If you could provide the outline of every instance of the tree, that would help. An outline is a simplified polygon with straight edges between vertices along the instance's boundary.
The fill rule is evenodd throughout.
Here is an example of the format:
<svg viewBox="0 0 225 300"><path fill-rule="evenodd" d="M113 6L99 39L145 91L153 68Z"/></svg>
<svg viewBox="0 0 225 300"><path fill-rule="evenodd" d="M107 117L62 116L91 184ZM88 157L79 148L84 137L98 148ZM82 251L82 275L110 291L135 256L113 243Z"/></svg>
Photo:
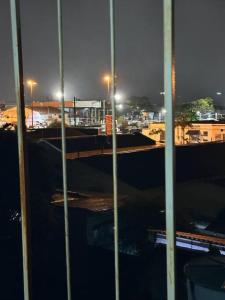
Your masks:
<svg viewBox="0 0 225 300"><path fill-rule="evenodd" d="M133 96L129 98L130 105L132 109L136 110L140 110L144 109L147 110L151 110L153 106L149 98L146 96L138 97L140 96Z"/></svg>
<svg viewBox="0 0 225 300"><path fill-rule="evenodd" d="M205 97L207 98L203 98L197 99L191 102L192 106L192 111L196 113L198 112L202 113L213 112L214 110L214 100L210 97Z"/></svg>
<svg viewBox="0 0 225 300"><path fill-rule="evenodd" d="M193 121L197 121L197 114L194 110L193 108L194 106L193 102L189 102L191 103L186 103L181 106L179 112L177 112L175 119L175 127L180 127L182 132L181 139L182 139L182 143L184 144L186 140L185 139L185 131L186 127L191 127Z"/></svg>
<svg viewBox="0 0 225 300"><path fill-rule="evenodd" d="M205 97L207 98L203 98L197 99L192 101L181 105L179 109L178 115L181 114L185 114L186 117L188 121L197 121L199 118L199 113L202 114L209 112L214 112L215 108L214 107L214 100L210 97Z"/></svg>
<svg viewBox="0 0 225 300"><path fill-rule="evenodd" d="M175 127L180 127L182 131L182 137L181 135L182 141L183 145L184 144L186 140L185 139L185 128L188 127L192 127L193 116L192 115L189 111L183 112L178 113L175 119Z"/></svg>
<svg viewBox="0 0 225 300"><path fill-rule="evenodd" d="M185 140L185 128L188 127L192 127L192 122L200 120L199 119L199 113L202 114L209 112L213 112L214 110L214 100L210 97L205 97L207 98L203 98L197 99L192 101L181 105L178 112L177 112L175 120L175 125L176 127L180 127L182 131L182 141L184 144Z"/></svg>
<svg viewBox="0 0 225 300"><path fill-rule="evenodd" d="M157 135L157 136L160 135L159 138L160 142L162 138L164 141L165 137L165 130L164 130L160 128L153 128L155 129L151 129L149 132L149 136L153 136L152 138L154 141L154 136Z"/></svg>

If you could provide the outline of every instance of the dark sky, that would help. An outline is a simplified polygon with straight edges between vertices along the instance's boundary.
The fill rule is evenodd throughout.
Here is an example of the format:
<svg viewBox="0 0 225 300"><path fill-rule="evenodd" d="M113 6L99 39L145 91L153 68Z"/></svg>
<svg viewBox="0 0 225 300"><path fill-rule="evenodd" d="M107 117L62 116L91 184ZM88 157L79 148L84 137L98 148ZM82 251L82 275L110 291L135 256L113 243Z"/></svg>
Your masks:
<svg viewBox="0 0 225 300"><path fill-rule="evenodd" d="M177 65L177 87L178 101L184 101L198 97L211 96L222 103L225 97L216 95L217 90L225 93L225 0L176 0L176 43ZM162 0L116 0L117 41L117 68L119 91L125 96L149 96L153 103L162 103L162 96L158 95L162 91L163 79L163 63ZM66 98L76 96L82 99L91 99L104 98L106 94L106 89L101 79L103 75L109 71L110 64L109 59L109 23L108 0L64 0L65 75L66 91ZM21 0L25 79L32 77L38 82L38 86L35 90L35 98L53 98L58 89L58 61L56 7L56 0ZM0 98L8 102L15 102L14 94L9 0L0 0Z"/></svg>

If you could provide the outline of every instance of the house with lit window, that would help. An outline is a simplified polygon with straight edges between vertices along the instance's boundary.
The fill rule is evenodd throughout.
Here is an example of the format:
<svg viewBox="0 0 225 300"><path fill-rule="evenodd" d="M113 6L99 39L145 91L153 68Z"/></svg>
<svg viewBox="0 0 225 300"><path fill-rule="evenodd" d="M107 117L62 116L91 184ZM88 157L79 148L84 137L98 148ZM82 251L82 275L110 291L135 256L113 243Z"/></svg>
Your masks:
<svg viewBox="0 0 225 300"><path fill-rule="evenodd" d="M175 143L178 144L201 143L206 142L225 141L225 121L200 121L194 122L184 127L179 126L175 126ZM149 137L157 142L164 143L165 141L165 122L158 122L156 123L149 123L148 127L142 129L142 134Z"/></svg>

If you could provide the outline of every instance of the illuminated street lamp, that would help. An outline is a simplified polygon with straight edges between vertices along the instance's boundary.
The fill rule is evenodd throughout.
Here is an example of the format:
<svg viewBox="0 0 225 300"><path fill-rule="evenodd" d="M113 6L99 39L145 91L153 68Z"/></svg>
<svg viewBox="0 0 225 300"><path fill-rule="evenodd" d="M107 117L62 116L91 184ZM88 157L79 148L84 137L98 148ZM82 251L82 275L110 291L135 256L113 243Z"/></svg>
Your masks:
<svg viewBox="0 0 225 300"><path fill-rule="evenodd" d="M61 99L63 95L59 90L56 94L55 94L58 99Z"/></svg>
<svg viewBox="0 0 225 300"><path fill-rule="evenodd" d="M116 94L115 97L116 102L120 101L122 99L122 95L120 94Z"/></svg>
<svg viewBox="0 0 225 300"><path fill-rule="evenodd" d="M222 94L222 92L218 92L220 91L216 92L217 95L221 96Z"/></svg>
<svg viewBox="0 0 225 300"><path fill-rule="evenodd" d="M33 126L33 89L35 85L36 87L37 83L37 82L33 80L27 80L27 84L30 89L30 99L31 103L32 115L32 128Z"/></svg>
<svg viewBox="0 0 225 300"><path fill-rule="evenodd" d="M196 114L198 116L198 120L201 120L201 112L199 111L197 111Z"/></svg>
<svg viewBox="0 0 225 300"><path fill-rule="evenodd" d="M108 92L107 97L108 99L110 92L110 87L111 77L109 75L105 75L103 79L104 81L107 85L107 94Z"/></svg>
<svg viewBox="0 0 225 300"><path fill-rule="evenodd" d="M110 96L110 87L111 79L110 75L105 75L103 78L104 83L106 83L107 87L107 97L105 101L104 99L103 102L103 122L105 122L106 108L106 100L108 100L109 100Z"/></svg>

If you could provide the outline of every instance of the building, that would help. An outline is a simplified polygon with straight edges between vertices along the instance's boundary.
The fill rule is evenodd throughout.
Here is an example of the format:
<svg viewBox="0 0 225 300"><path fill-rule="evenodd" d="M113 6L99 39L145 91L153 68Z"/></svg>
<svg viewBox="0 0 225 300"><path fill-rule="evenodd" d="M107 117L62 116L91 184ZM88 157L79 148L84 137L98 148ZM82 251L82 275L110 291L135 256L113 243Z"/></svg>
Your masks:
<svg viewBox="0 0 225 300"><path fill-rule="evenodd" d="M51 123L56 122L61 122L61 110L55 107L39 106L41 107L26 107L25 110L25 119L26 125L28 128L33 126L34 127L38 128L39 127L45 127L50 125ZM2 124L9 123L14 125L17 124L17 107L13 107L1 112L0 117L0 124ZM68 114L66 111L65 113L65 121L68 126L69 124Z"/></svg>
<svg viewBox="0 0 225 300"><path fill-rule="evenodd" d="M52 107L60 109L61 107L61 103L60 101L52 100L50 101L33 101L33 107ZM70 100L65 100L67 101L64 101L65 108L73 108L74 106L74 101Z"/></svg>
<svg viewBox="0 0 225 300"><path fill-rule="evenodd" d="M61 122L61 109L54 105L52 106L47 106L43 105L45 106L33 106L33 110L34 112L38 112L40 115L43 123L45 123L48 127L51 123L56 122ZM66 125L70 125L69 115L68 112L65 111L65 121Z"/></svg>
<svg viewBox="0 0 225 300"><path fill-rule="evenodd" d="M175 144L179 144L198 143L216 141L225 141L225 122L209 121L202 121L200 122L194 122L190 125L183 128L180 126L175 126ZM161 122L156 123L149 123L148 128L143 128L141 133L151 138L157 142L165 142L165 123Z"/></svg>
<svg viewBox="0 0 225 300"><path fill-rule="evenodd" d="M100 124L102 119L104 115L102 107L102 101L98 100L79 100L75 99L77 100L66 100L64 103L65 108L65 112L67 115L66 119L66 123L69 125L95 125ZM37 112L41 109L56 109L61 110L61 103L62 102L53 100L51 101L33 101L32 105Z"/></svg>
<svg viewBox="0 0 225 300"><path fill-rule="evenodd" d="M17 109L15 106L4 111L0 114L0 122L2 125L6 123L9 123L14 125L17 124ZM36 111L31 111L33 110L29 108L25 108L25 122L27 127L31 127L33 122L34 125L40 124L44 121L43 120L40 113Z"/></svg>

